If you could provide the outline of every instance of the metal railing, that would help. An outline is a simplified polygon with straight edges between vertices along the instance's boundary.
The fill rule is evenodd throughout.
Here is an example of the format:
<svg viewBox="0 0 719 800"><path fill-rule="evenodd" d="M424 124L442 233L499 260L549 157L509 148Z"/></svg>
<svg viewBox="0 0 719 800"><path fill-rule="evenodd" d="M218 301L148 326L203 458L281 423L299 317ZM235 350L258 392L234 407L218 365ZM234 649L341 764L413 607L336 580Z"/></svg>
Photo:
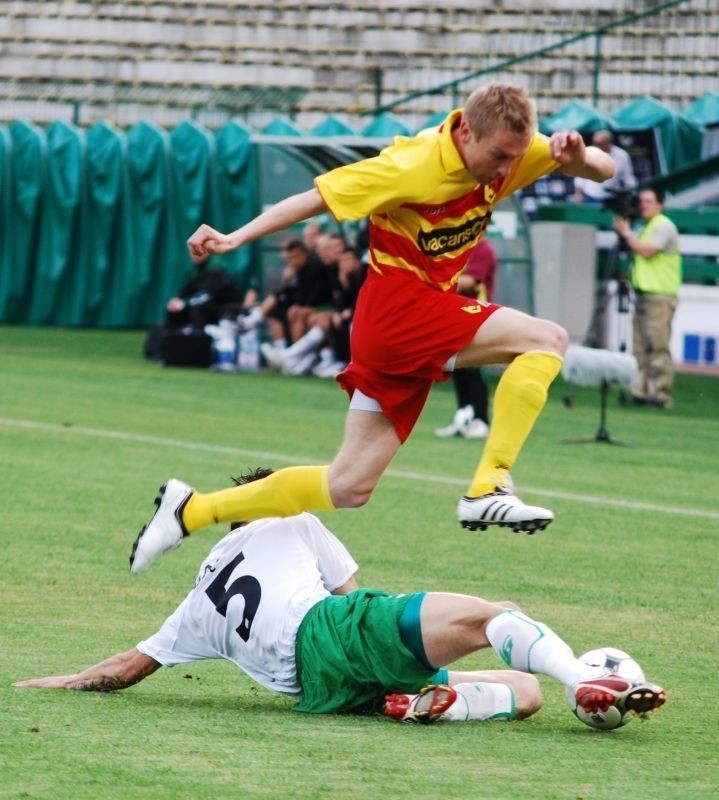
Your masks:
<svg viewBox="0 0 719 800"><path fill-rule="evenodd" d="M503 72L517 73L520 66L531 64L541 72L543 64L547 64L543 71L549 76L558 59L547 60L548 56L566 53L569 60L589 67L589 74L577 77L578 89L566 91L564 100L581 99L600 109L606 100L630 98L646 92L637 91L637 72L632 71L623 75L624 91L606 91L602 86L602 77L606 72L608 64L622 60L622 54L607 52L603 46L607 34L624 30L627 39L635 40L642 30L632 27L645 20L662 18L667 12L684 7L688 9L685 22L692 23L673 35L686 37L687 31L698 36L709 31L702 29L701 0L669 0L650 9L627 15L588 31L577 34L529 52L502 59L493 64L433 86L416 90L387 102L383 102L387 70L377 67L374 72L375 105L363 113L369 116L406 109L416 100L440 96L451 99L451 108L461 105L465 92L464 87L478 78L496 75ZM716 87L716 78L719 61L716 39L708 35L706 39L708 52L695 54L688 52L672 55L668 48L665 53L646 53L645 60L681 62L682 58L687 62L685 67L678 67L688 74L698 71L701 83L694 81L695 96ZM690 60L700 60L706 57L709 62L704 69L689 66ZM672 71L660 64L655 71L657 75L666 76ZM642 61L643 52L633 54L636 62ZM691 6L696 6L698 10L695 21L691 12ZM667 37L672 34L672 25L666 25ZM675 90L677 98L683 97L684 91ZM703 0L708 10L713 0ZM562 91L554 91L554 95L560 96ZM670 97L661 98L672 102Z"/></svg>

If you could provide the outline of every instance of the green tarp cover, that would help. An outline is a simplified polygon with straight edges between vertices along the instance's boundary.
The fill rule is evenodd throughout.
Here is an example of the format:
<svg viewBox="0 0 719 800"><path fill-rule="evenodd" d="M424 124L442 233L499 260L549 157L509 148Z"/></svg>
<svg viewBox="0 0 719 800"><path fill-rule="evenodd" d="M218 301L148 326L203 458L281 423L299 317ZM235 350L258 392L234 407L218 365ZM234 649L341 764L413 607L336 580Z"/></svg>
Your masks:
<svg viewBox="0 0 719 800"><path fill-rule="evenodd" d="M548 135L557 131L566 130L576 130L583 134L591 134L604 129L614 129L614 124L610 117L585 104L578 101L572 101L554 114L542 119L539 124L540 130Z"/></svg>
<svg viewBox="0 0 719 800"><path fill-rule="evenodd" d="M10 172L7 182L9 192L3 199L6 207L1 217L8 220L8 225L3 230L3 273L0 277L0 310L3 314L3 320L9 322L28 321L31 295L37 255L38 225L41 193L44 182L46 145L43 133L32 125L22 122L15 122L10 126L9 139L12 149L9 157L5 160Z"/></svg>
<svg viewBox="0 0 719 800"><path fill-rule="evenodd" d="M162 319L167 300L178 290L191 268L185 240L204 220L224 231L236 229L253 217L257 212L255 167L249 131L233 121L212 135L189 120L168 133L148 123L139 123L124 134L102 122L83 132L64 122L56 122L44 130L20 121L0 130L0 219L2 223L2 247L0 251L0 323L97 327L144 327ZM249 281L252 264L252 247L216 258L216 263L232 271L242 287Z"/></svg>
<svg viewBox="0 0 719 800"><path fill-rule="evenodd" d="M390 138L399 135L410 136L411 132L397 117L390 113L385 113L372 120L362 131L362 135L366 137L373 137Z"/></svg>
<svg viewBox="0 0 719 800"><path fill-rule="evenodd" d="M615 130L620 131L657 129L663 148L668 172L700 159L704 132L703 127L680 114L674 112L655 99L649 96L643 96L612 114Z"/></svg>
<svg viewBox="0 0 719 800"><path fill-rule="evenodd" d="M124 135L101 122L89 130L86 137L86 186L84 230L84 240L79 252L78 271L82 275L73 300L72 323L79 325L108 325L115 321L120 325L123 320L123 303L117 303L113 284L121 275L125 265L129 265L133 256L130 243L126 234L130 229L125 218L129 204L121 202L125 192L125 161L126 141Z"/></svg>
<svg viewBox="0 0 719 800"><path fill-rule="evenodd" d="M236 122L229 122L215 134L215 183L217 204L213 217L207 219L217 220L219 229L225 231L235 230L254 217L261 203L257 190L256 160L254 154L250 131ZM253 248L245 247L223 256L221 262L231 272L247 281L253 269Z"/></svg>
<svg viewBox="0 0 719 800"><path fill-rule="evenodd" d="M300 136L302 135L301 131L288 120L278 116L262 129L262 133L267 135L284 136Z"/></svg>
<svg viewBox="0 0 719 800"><path fill-rule="evenodd" d="M430 117L418 130L423 130L429 128L437 127L442 124L449 114L450 110L438 112Z"/></svg>
<svg viewBox="0 0 719 800"><path fill-rule="evenodd" d="M336 136L357 136L357 132L340 120L333 116L329 116L315 126L310 132L310 135L327 137Z"/></svg>
<svg viewBox="0 0 719 800"><path fill-rule="evenodd" d="M719 94L712 92L707 92L684 109L683 114L685 117L694 122L708 127L719 125Z"/></svg>

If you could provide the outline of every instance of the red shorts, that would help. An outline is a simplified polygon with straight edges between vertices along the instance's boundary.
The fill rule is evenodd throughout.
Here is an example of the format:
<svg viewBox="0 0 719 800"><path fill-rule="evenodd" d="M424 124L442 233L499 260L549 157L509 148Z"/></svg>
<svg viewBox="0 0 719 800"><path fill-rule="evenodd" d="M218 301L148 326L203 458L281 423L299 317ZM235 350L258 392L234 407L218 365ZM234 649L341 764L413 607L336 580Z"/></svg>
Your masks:
<svg viewBox="0 0 719 800"><path fill-rule="evenodd" d="M442 370L447 360L470 343L481 326L500 305L488 304L451 292L442 292L427 285L409 272L393 270L383 277L370 270L359 296L352 324L351 339L352 362L336 379L351 397L356 388L378 402L385 416L392 422L401 442L408 438L424 406L433 382L447 380L451 374Z"/></svg>

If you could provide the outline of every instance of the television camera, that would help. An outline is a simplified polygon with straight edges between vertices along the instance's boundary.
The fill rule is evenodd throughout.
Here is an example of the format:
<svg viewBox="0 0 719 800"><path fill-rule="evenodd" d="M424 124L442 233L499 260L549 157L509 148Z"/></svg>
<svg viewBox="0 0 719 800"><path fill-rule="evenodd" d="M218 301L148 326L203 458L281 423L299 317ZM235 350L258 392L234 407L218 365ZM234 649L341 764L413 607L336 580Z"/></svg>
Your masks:
<svg viewBox="0 0 719 800"><path fill-rule="evenodd" d="M635 220L640 216L639 211L639 198L637 194L631 190L627 189L607 189L607 195L602 204L602 208L612 212L618 216L631 220Z"/></svg>

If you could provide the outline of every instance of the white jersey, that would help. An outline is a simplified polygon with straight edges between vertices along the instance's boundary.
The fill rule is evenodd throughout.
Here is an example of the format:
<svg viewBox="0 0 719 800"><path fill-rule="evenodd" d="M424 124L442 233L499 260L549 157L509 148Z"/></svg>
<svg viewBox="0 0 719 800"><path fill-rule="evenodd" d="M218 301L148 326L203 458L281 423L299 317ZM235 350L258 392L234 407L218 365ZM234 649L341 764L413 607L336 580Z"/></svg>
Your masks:
<svg viewBox="0 0 719 800"><path fill-rule="evenodd" d="M195 586L155 635L137 645L140 651L167 667L200 659L223 658L233 662L261 685L273 691L295 695L301 693L296 677L295 642L299 625L309 609L351 578L358 566L345 547L314 515L304 513L294 517L263 519L248 524L232 532L216 544L200 568Z"/></svg>

